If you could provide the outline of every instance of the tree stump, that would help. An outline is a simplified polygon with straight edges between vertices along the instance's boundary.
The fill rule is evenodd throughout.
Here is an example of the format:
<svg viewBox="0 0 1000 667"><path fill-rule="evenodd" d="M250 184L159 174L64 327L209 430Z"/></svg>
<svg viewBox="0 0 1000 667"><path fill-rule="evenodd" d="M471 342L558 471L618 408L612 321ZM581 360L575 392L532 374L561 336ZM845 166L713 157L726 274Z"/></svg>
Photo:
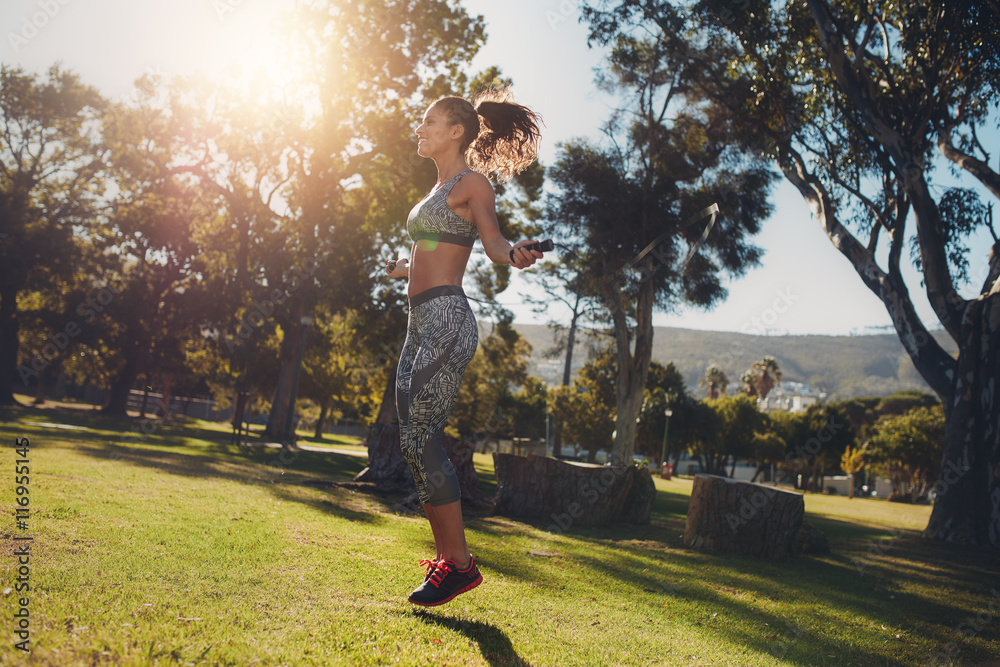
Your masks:
<svg viewBox="0 0 1000 667"><path fill-rule="evenodd" d="M768 559L775 559L798 554L798 534L804 515L804 500L801 494L763 485L735 481L729 478L711 475L697 475L694 480L684 536L684 545L695 549Z"/></svg>
<svg viewBox="0 0 1000 667"><path fill-rule="evenodd" d="M495 514L515 518L549 521L549 530L562 532L573 526L598 526L619 523L648 523L656 488L648 471L631 466L612 467L568 462L546 457L494 453L497 488Z"/></svg>
<svg viewBox="0 0 1000 667"><path fill-rule="evenodd" d="M415 490L412 474L400 448L400 436L398 423L377 424L370 430L367 439L369 465L356 475L351 488L364 491L367 484L372 487L372 492L381 494L392 493L409 494L397 507L409 511L421 511L421 506ZM443 442L446 453L456 471L462 496L462 508L465 513L491 512L493 508L493 500L480 489L473 461L474 448L470 443L444 435Z"/></svg>

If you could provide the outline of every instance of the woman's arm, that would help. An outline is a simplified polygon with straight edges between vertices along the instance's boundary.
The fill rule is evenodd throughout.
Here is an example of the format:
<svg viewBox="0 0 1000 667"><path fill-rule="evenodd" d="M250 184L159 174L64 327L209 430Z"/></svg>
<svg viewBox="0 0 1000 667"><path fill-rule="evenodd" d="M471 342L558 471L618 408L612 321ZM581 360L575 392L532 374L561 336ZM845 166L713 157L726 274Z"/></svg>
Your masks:
<svg viewBox="0 0 1000 667"><path fill-rule="evenodd" d="M527 250L522 247L531 244L532 240L520 241L512 246L501 234L496 213L496 202L494 190L486 177L479 174L474 174L469 177L469 198L468 205L485 251L490 260L498 264L509 264L519 269L527 268L543 256L541 252L533 250Z"/></svg>

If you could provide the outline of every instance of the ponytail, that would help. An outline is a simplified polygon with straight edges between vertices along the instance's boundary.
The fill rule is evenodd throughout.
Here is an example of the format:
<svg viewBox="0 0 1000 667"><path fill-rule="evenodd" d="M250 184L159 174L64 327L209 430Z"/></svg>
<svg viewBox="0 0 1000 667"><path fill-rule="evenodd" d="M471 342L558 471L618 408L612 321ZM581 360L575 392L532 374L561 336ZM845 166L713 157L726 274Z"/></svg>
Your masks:
<svg viewBox="0 0 1000 667"><path fill-rule="evenodd" d="M453 97L439 99L434 105L441 105L452 124L463 124L466 139L462 148L471 167L480 173L487 174L494 173L499 182L505 182L528 167L537 158L541 119L539 115L527 107L513 102L509 88L491 88L475 97L475 107L464 99Z"/></svg>

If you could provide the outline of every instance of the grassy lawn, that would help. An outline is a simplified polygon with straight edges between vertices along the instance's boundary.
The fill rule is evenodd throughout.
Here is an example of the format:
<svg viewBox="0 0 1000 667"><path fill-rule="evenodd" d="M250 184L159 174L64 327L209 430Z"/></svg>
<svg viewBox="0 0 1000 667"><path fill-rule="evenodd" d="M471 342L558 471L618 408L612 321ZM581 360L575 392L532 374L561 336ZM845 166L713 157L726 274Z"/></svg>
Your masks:
<svg viewBox="0 0 1000 667"><path fill-rule="evenodd" d="M651 525L548 532L545 527L493 516L469 517L468 538L485 578L484 585L442 607L419 611L405 597L423 577L417 560L432 554L432 538L425 518L394 512L396 500L307 484L311 480L348 480L364 466L366 459L341 453L303 452L279 462L276 450L230 446L227 426L192 420L146 424L146 433L89 411L23 409L0 411L7 512L0 543L4 590L13 586L17 565L13 535L32 535L29 603L32 650L27 655L13 648L18 593L6 593L1 663L69 666L98 664L283 665L984 665L1000 656L1000 570L997 552L955 549L918 539L930 508L897 505L878 500L807 495L807 519L830 536L832 554L768 562L713 556L685 549L681 541L691 480L657 480L658 492ZM30 437L30 530L14 528L14 437ZM491 457L477 455L475 462L488 493L495 488ZM341 449L356 448L356 440L327 438L322 444Z"/></svg>

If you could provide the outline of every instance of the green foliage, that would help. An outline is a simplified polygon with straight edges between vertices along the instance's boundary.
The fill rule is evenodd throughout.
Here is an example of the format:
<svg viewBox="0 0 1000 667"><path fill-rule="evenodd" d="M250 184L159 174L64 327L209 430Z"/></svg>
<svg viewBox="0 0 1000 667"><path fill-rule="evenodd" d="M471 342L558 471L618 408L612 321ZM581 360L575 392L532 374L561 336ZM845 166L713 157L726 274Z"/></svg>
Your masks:
<svg viewBox="0 0 1000 667"><path fill-rule="evenodd" d="M835 402L831 404L844 412L859 440L863 441L868 439L876 423L884 416L900 415L919 407L930 407L941 404L939 400L935 395L915 390L905 390L883 397L873 396L853 398Z"/></svg>
<svg viewBox="0 0 1000 667"><path fill-rule="evenodd" d="M839 470L840 461L846 449L856 444L856 434L846 411L835 405L811 405L805 411L792 413L777 411L770 413L775 433L785 441L787 448L781 467L783 473L798 485L800 476L804 487L810 490L819 490L824 475L833 474Z"/></svg>
<svg viewBox="0 0 1000 667"><path fill-rule="evenodd" d="M110 410L122 413L129 390L137 380L211 390L221 397L244 390L284 410L291 382L274 384L294 371L301 316L315 314L318 332L339 313L354 313L361 328L387 333L402 299L397 284L388 289L379 270L386 247L403 240L406 212L434 180L430 163L415 155L413 123L431 98L466 91L465 66L485 41L483 19L446 0L383 3L353 4L337 0L300 3L273 28L283 39L279 55L291 75L279 82L261 77L253 84L144 76L129 103L111 105L75 77L55 66L46 80L3 66L0 208L9 236L0 245L0 402L8 401L22 335L21 361L30 363L50 336L72 320L82 325L69 346L43 360L47 374L61 367L75 378L112 387ZM305 390L320 404L331 400L345 410L370 414L371 383L361 383L351 398L341 381L357 365L386 370L388 354L361 334L349 363L341 352L307 360ZM518 182L523 198L509 197L528 219L538 218L539 168ZM114 296L85 322L79 322L76 307L114 284ZM31 309L17 320L18 298Z"/></svg>
<svg viewBox="0 0 1000 667"><path fill-rule="evenodd" d="M770 421L767 415L759 411L755 399L741 395L735 396L723 396L715 400L705 399L702 403L710 408L715 414L715 419L709 422L715 427L706 431L702 437L696 439L690 452L701 459L703 469L710 474L729 475L725 467L739 459L747 459L754 456L755 439L756 435L767 431Z"/></svg>
<svg viewBox="0 0 1000 667"><path fill-rule="evenodd" d="M883 417L876 423L870 442L871 450L869 455L873 471L881 477L889 479L893 485L892 499L914 502L924 496L932 483L937 479L945 438L945 423L943 411L940 406L914 408L901 415L891 415Z"/></svg>
<svg viewBox="0 0 1000 667"><path fill-rule="evenodd" d="M28 379L55 368L68 357L67 348L81 332L80 328L64 329L79 316L74 311L78 303L61 298L67 288L83 282L77 274L81 268L85 233L74 234L89 229L105 184L101 175L103 151L96 128L106 103L95 90L56 64L42 77L3 64L0 68L0 218L4 235L0 242L0 403L13 403L13 389L23 390ZM28 328L24 347L20 347L19 299L31 293L39 294L22 321ZM49 335L66 337L68 343L43 352Z"/></svg>
<svg viewBox="0 0 1000 667"><path fill-rule="evenodd" d="M651 460L660 460L662 456L663 442L668 426L665 412L668 408L673 411L675 406L679 408L688 400L683 378L671 362L665 366L653 360L650 364L636 435L636 444L635 451ZM668 454L673 449L667 433Z"/></svg>
<svg viewBox="0 0 1000 667"><path fill-rule="evenodd" d="M516 398L515 387L525 387L529 380L527 370L531 347L509 323L501 321L495 324L491 333L480 340L476 353L465 372L446 432L450 435L478 440L513 436L515 426L514 417L516 412L525 410L524 397ZM540 383L533 380L530 385L537 388Z"/></svg>
<svg viewBox="0 0 1000 667"><path fill-rule="evenodd" d="M560 386L549 389L548 394L549 411L554 421L562 431L563 443L575 443L588 453L588 459L594 462L597 450L610 448L615 427L615 404L614 381L616 370L616 358L613 350L607 347L591 358L579 371L573 386Z"/></svg>

